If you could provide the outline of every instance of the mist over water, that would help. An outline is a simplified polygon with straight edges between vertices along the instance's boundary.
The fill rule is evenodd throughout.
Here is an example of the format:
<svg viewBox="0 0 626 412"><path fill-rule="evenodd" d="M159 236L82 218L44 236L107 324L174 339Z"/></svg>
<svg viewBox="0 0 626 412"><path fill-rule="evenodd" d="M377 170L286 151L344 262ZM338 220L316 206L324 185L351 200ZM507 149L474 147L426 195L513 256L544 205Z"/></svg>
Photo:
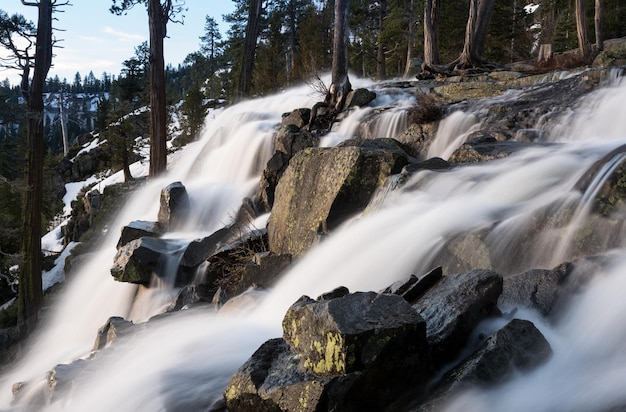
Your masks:
<svg viewBox="0 0 626 412"><path fill-rule="evenodd" d="M313 297L342 285L353 291L377 291L413 273L420 275L442 262L441 252L451 240L479 231L485 234L484 248L494 257L491 268L507 276L532 268L550 268L572 257L571 243L590 210L579 207L585 196L574 186L596 161L626 141L626 104L626 84L618 83L593 94L549 134L549 145L538 145L502 159L441 172L423 171L416 173L398 190L391 191L379 202L338 229L302 258L267 294L254 296L252 308L225 313L204 309L190 309L157 318L130 339L95 357L96 367L67 402L52 403L45 410L107 411L204 410L218 399L232 374L266 339L282 336L281 321L287 308L303 294ZM272 153L272 136L284 113L300 107L311 107L315 100L304 85L277 95L238 104L207 119L202 139L177 152L167 177L147 183L131 200L111 226L101 248L69 283L50 317L21 360L0 380L0 410L10 405L12 383L45 377L45 373L56 365L89 355L99 327L111 316L120 316L139 323L163 311L155 291L137 293L136 286L115 282L109 273L120 228L134 219L156 220L160 189L180 179L189 191L193 211L184 229L166 236L191 240L210 233L231 221L243 198L255 192L259 174ZM623 315L626 311L626 257L620 244L609 269L593 278L587 290L575 298L556 324L548 325L531 311L520 311L519 316L532 320L551 343L555 354L544 366L495 388L469 391L448 405L449 411L581 411L600 410L626 403L626 351L623 346L626 330ZM457 112L444 121L437 139L445 135L429 155L448 156L477 124L471 113ZM514 260L531 221L539 216L556 216L562 214L578 216L567 225L547 219L545 229L533 233L534 247L526 247ZM352 136L359 122L372 108L354 111L325 142L331 146ZM386 105L407 97L381 89L374 105ZM393 122L403 121L390 113Z"/></svg>

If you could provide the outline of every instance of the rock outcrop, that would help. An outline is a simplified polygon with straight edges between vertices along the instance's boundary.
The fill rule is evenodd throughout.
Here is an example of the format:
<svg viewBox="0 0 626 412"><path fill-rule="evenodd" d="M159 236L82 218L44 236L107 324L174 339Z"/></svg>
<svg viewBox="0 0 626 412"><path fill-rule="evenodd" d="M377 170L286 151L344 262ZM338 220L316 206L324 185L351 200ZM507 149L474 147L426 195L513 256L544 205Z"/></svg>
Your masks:
<svg viewBox="0 0 626 412"><path fill-rule="evenodd" d="M364 292L350 293L343 286L314 300L304 295L289 308L283 320L283 337L266 341L233 376L225 392L225 402L229 412L268 411L364 411L397 410L436 411L450 396L471 385L489 385L509 379L518 371L532 369L547 359L551 353L550 345L530 321L514 319L491 335L466 358L459 359L460 350L468 345L470 334L481 320L500 315L495 305L502 289L502 276L486 270L477 270L461 274L442 276L441 268L437 268L422 277L412 276L405 282L399 282L385 289L385 293ZM452 368L440 378L436 375L452 364Z"/></svg>
<svg viewBox="0 0 626 412"><path fill-rule="evenodd" d="M369 293L350 294L321 302L304 296L289 309L283 321L283 338L271 340L262 345L234 375L225 393L226 404L230 412L267 410L276 411L311 411L330 410L353 411L380 410L409 387L423 383L430 369L425 349L427 344L424 321L405 300L396 295Z"/></svg>
<svg viewBox="0 0 626 412"><path fill-rule="evenodd" d="M408 155L388 141L381 142L378 148L371 148L371 140L366 146L353 146L346 144L333 148L312 148L300 151L291 160L276 189L276 200L268 226L270 250L277 253L300 256L316 242L319 236L324 234L352 215L363 210L377 187L381 185L385 177L400 172L408 162ZM293 219L296 214L299 219Z"/></svg>

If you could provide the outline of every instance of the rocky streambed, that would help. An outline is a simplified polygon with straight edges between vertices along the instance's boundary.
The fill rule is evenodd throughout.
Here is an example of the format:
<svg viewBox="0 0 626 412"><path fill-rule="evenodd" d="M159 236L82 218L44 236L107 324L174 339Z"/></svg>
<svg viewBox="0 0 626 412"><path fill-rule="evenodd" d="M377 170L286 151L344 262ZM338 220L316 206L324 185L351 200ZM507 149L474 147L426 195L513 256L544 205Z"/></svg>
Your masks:
<svg viewBox="0 0 626 412"><path fill-rule="evenodd" d="M14 386L15 404L29 408L66 403L107 357L164 318L185 310L221 312L236 306L246 296L254 302L256 294L272 288L281 276L356 215L373 213L390 192L420 190L415 178L464 170L478 164L506 158L531 147L547 147L557 144L546 137L557 118L560 122L583 98L621 75L621 69L610 68L531 78L514 72L498 72L487 76L460 78L445 83L409 82L389 84L389 88L408 89L416 96L415 105L404 114L405 130L396 137L370 137L386 107L367 114L354 137L332 147L317 147L321 139L352 110L368 105L377 96L372 90L356 89L343 114L299 108L285 114L274 136L274 152L263 171L255 195L245 199L231 222L209 235L181 245L180 241L162 235L179 229L191 206L185 185L174 181L162 189L157 221L131 221L122 231L110 274L118 281L137 284L140 289L154 288L154 276L178 292L164 313L138 325L119 317L111 318L99 331L89 357L55 367L48 373L46 383L32 395L33 383L23 382ZM555 214L549 203L526 224L526 234L503 256L486 225L440 240L438 251L422 263L430 269L404 275L404 279L372 291L351 291L342 284L317 297L302 296L284 313L281 335L264 342L232 376L219 395L185 403L199 410L260 411L378 411L382 410L435 411L468 387L489 387L544 364L552 355L551 345L533 323L515 315L519 309L538 312L546 323L556 322L571 296L579 294L598 270L612 263L607 251L622 245L625 165L621 159L593 194L588 226L564 259L548 268L533 267L525 252L540 245L539 235L546 226L557 228L576 214L575 208ZM428 154L443 121L458 111L471 112L475 126L446 159ZM585 194L608 160L602 159L577 183L578 190ZM174 253L179 260L175 270L164 270L161 259ZM255 227L258 218L270 212L266 227ZM611 160L624 149L620 147L606 157ZM612 233L599 244L599 234Z"/></svg>

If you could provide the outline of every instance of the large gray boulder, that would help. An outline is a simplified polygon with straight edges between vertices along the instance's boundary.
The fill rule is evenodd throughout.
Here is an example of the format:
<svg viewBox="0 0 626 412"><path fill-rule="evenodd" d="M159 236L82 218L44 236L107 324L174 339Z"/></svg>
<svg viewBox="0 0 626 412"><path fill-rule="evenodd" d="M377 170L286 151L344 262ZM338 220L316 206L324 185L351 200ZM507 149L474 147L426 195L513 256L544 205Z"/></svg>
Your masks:
<svg viewBox="0 0 626 412"><path fill-rule="evenodd" d="M294 350L300 354L304 368L319 375L344 374L368 368L386 356L388 361L394 358L393 352L400 346L404 346L423 349L426 345L426 323L406 301L397 295L360 292L329 300L317 301L304 296L288 309L283 321L284 338Z"/></svg>
<svg viewBox="0 0 626 412"><path fill-rule="evenodd" d="M319 411L328 410L355 411L382 410L406 389L424 383L431 370L427 355L427 344L424 321L403 298L396 295L368 292L350 294L319 301L304 296L289 309L283 321L283 339L274 339L264 343L233 376L225 392L226 404L230 412L253 411Z"/></svg>
<svg viewBox="0 0 626 412"><path fill-rule="evenodd" d="M276 188L274 205L268 225L270 249L279 254L290 254L294 256L300 256L317 242L319 235L327 233L350 216L364 209L377 187L381 185L386 177L392 174L399 173L408 162L408 156L397 147L389 145L389 149L381 148L350 146L330 148L308 148L297 153L291 160ZM369 141L368 145L375 144Z"/></svg>
<svg viewBox="0 0 626 412"><path fill-rule="evenodd" d="M427 337L432 349L433 360L439 364L447 359L452 359L466 343L471 332L479 322L487 317L499 314L497 307L497 302L502 290L503 280L501 275L488 270L477 269L470 272L444 276L436 285L431 288L412 306L425 319L427 327Z"/></svg>

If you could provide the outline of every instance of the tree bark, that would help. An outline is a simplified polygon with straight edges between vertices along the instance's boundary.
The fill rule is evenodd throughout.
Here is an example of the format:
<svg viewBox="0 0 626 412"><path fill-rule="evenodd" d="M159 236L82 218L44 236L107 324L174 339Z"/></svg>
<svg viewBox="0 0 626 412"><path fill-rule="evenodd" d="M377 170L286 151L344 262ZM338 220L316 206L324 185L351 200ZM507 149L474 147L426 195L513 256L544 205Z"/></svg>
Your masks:
<svg viewBox="0 0 626 412"><path fill-rule="evenodd" d="M579 54L581 58L585 61L589 59L591 55L591 51L589 42L588 37L588 32L586 23L586 19L585 0L575 0L575 14L576 20L578 41L579 47Z"/></svg>
<svg viewBox="0 0 626 412"><path fill-rule="evenodd" d="M244 48L241 69L239 77L239 84L236 95L237 100L250 96L252 83L252 74L254 66L254 60L256 48L260 27L260 19L262 12L262 0L250 0L249 13L246 29L246 33L244 41Z"/></svg>
<svg viewBox="0 0 626 412"><path fill-rule="evenodd" d="M22 89L28 108L27 135L27 151L26 190L24 196L21 249L22 257L22 262L20 270L18 294L18 329L25 333L32 329L37 320L39 311L43 302L42 277L42 254L41 245L43 198L44 129L44 113L43 92L46 78L52 62L52 14L53 8L51 0L41 0L38 4L38 18L34 69L33 76L30 86ZM29 71L27 62L24 72L22 84L28 86L28 79Z"/></svg>
<svg viewBox="0 0 626 412"><path fill-rule="evenodd" d="M385 57L385 45L383 41L384 21L386 14L386 0L380 0L380 6L378 23L379 29L377 43L377 79L382 80L386 78Z"/></svg>
<svg viewBox="0 0 626 412"><path fill-rule="evenodd" d="M287 68L287 82L290 83L293 81L294 75L296 69L295 64L295 55L297 47L297 35L296 18L297 20L296 11L296 5L294 4L294 0L290 0L288 4L289 24L289 41Z"/></svg>
<svg viewBox="0 0 626 412"><path fill-rule="evenodd" d="M462 68L478 67L484 65L483 53L487 35L489 23L495 0L471 0L470 5L468 19L466 29L464 47L456 65L457 68Z"/></svg>
<svg viewBox="0 0 626 412"><path fill-rule="evenodd" d="M595 0L595 14L594 18L595 28L595 32L596 48L599 52L604 50L603 43L604 39L603 38L603 27L602 23L603 15L603 0Z"/></svg>
<svg viewBox="0 0 626 412"><path fill-rule="evenodd" d="M440 63L439 52L439 40L438 40L440 8L440 0L425 0L424 21L424 61L427 65L438 64Z"/></svg>
<svg viewBox="0 0 626 412"><path fill-rule="evenodd" d="M335 16L333 42L333 57L332 62L331 85L329 89L329 94L327 98L327 103L337 111L342 111L347 95L351 90L351 85L348 76L348 29L349 7L349 0L336 0L334 12Z"/></svg>
<svg viewBox="0 0 626 412"><path fill-rule="evenodd" d="M169 17L169 1L164 8L159 0L148 0L149 33L150 47L150 65L149 69L150 85L150 104L151 108L150 119L150 158L149 175L153 177L165 172L167 168L167 148L166 144L167 130L167 105L166 98L164 52L163 43L166 33L166 27Z"/></svg>
<svg viewBox="0 0 626 412"><path fill-rule="evenodd" d="M415 1L411 0L409 6L408 15L407 42L407 46L406 63L403 76L404 78L408 78L411 70L411 66L413 57L413 50L415 43Z"/></svg>

